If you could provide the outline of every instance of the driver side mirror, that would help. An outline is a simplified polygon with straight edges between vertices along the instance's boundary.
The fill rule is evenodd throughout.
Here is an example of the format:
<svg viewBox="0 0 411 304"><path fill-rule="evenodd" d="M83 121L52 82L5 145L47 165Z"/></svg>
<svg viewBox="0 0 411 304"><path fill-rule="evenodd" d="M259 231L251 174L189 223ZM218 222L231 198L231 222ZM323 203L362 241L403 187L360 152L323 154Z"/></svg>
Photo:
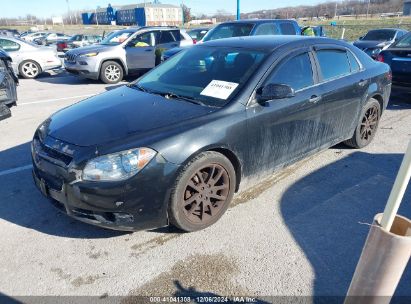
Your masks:
<svg viewBox="0 0 411 304"><path fill-rule="evenodd" d="M295 92L293 88L288 85L282 84L268 84L261 88L257 91L259 101L267 101L275 99L281 99L293 97L295 96Z"/></svg>

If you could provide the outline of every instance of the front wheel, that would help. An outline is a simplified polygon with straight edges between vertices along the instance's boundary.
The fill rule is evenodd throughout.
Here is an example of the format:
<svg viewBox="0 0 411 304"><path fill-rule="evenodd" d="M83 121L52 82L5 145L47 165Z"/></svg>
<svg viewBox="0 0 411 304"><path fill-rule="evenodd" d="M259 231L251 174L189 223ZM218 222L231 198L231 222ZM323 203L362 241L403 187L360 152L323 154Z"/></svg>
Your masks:
<svg viewBox="0 0 411 304"><path fill-rule="evenodd" d="M183 230L189 232L203 229L217 222L227 209L233 197L235 191L236 179L235 170L232 164L226 157L219 153L215 152L203 152L196 157L186 165L180 174L172 191L169 209L169 215L170 223Z"/></svg>
<svg viewBox="0 0 411 304"><path fill-rule="evenodd" d="M100 78L104 83L109 84L115 84L119 82L123 79L123 70L122 66L118 63L114 61L107 61L102 64L100 75Z"/></svg>
<svg viewBox="0 0 411 304"><path fill-rule="evenodd" d="M352 138L344 142L347 145L354 148L362 148L368 145L373 139L377 131L381 114L381 107L379 102L375 99L371 98L365 105L362 110L360 120L356 128Z"/></svg>

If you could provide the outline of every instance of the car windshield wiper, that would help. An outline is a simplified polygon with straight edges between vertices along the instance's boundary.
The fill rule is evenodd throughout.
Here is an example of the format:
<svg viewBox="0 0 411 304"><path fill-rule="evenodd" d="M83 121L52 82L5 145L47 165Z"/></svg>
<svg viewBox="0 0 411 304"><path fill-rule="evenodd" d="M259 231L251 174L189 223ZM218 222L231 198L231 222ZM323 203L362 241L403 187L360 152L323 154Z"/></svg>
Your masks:
<svg viewBox="0 0 411 304"><path fill-rule="evenodd" d="M166 93L158 93L158 94L163 96L167 99L178 99L190 102L191 103L203 106L207 106L206 104L202 103L202 102L190 97L182 96L174 93L168 92Z"/></svg>

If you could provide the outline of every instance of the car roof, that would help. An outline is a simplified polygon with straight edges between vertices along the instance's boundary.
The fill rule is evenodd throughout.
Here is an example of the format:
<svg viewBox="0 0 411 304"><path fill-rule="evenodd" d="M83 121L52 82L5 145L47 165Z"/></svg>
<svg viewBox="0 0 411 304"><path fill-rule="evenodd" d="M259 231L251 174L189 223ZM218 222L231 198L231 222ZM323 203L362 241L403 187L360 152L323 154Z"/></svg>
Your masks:
<svg viewBox="0 0 411 304"><path fill-rule="evenodd" d="M343 42L333 39L326 38L322 37L315 37L295 35L263 35L259 36L247 36L207 41L201 45L216 47L226 47L241 48L258 49L273 50L283 45L291 43L305 42L309 42L310 44L323 43L328 43L332 44L345 45Z"/></svg>
<svg viewBox="0 0 411 304"><path fill-rule="evenodd" d="M251 24L258 24L272 22L282 22L287 21L292 22L296 22L295 20L291 19L242 19L240 20L236 20L224 22L219 25L228 24L238 23Z"/></svg>

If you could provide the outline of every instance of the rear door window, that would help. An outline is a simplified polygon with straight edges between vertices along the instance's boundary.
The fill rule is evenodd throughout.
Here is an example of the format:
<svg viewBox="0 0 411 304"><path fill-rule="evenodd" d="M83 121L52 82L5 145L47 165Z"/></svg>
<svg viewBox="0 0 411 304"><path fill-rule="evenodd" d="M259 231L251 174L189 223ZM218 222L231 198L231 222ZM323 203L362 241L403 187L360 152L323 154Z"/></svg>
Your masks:
<svg viewBox="0 0 411 304"><path fill-rule="evenodd" d="M17 43L13 41L6 39L0 39L0 48L8 52L16 51L20 49L20 45Z"/></svg>
<svg viewBox="0 0 411 304"><path fill-rule="evenodd" d="M346 51L342 50L330 49L332 50L320 50L316 52L323 80L327 80L340 77L346 75L350 74L351 70Z"/></svg>
<svg viewBox="0 0 411 304"><path fill-rule="evenodd" d="M296 35L296 31L294 25L292 23L288 22L281 22L280 24L279 22L280 31L281 29L281 34L286 35Z"/></svg>
<svg viewBox="0 0 411 304"><path fill-rule="evenodd" d="M265 23L258 26L255 32L255 35L275 35L279 34L278 28L277 28L276 24L272 23Z"/></svg>
<svg viewBox="0 0 411 304"><path fill-rule="evenodd" d="M175 42L180 40L179 37L180 36L179 31L162 31L161 33L160 44L163 44Z"/></svg>
<svg viewBox="0 0 411 304"><path fill-rule="evenodd" d="M277 84L283 84L288 85L296 91L312 86L314 82L312 67L310 58L308 53L303 53L296 56L286 60L277 67L271 75L267 78L266 83Z"/></svg>

